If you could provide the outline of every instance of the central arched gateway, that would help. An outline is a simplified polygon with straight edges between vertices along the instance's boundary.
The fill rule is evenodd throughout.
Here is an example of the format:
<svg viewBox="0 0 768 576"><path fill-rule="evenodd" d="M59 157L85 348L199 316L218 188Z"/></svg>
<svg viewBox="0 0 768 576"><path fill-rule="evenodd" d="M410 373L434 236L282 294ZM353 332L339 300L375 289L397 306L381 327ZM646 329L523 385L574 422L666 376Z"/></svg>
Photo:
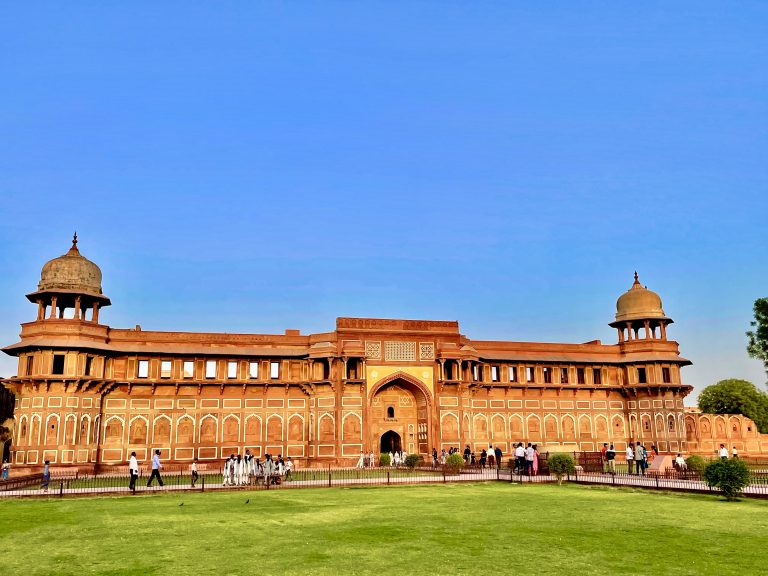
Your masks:
<svg viewBox="0 0 768 576"><path fill-rule="evenodd" d="M421 383L413 381L409 376L396 374L377 384L371 391L369 413L371 426L369 432L371 446L379 446L382 451L404 450L411 454L428 454L429 448L430 413L428 392ZM394 444L399 444L399 448L394 448Z"/></svg>
<svg viewBox="0 0 768 576"><path fill-rule="evenodd" d="M380 453L398 452L402 451L402 440L400 435L397 432L390 430L382 434L380 442Z"/></svg>

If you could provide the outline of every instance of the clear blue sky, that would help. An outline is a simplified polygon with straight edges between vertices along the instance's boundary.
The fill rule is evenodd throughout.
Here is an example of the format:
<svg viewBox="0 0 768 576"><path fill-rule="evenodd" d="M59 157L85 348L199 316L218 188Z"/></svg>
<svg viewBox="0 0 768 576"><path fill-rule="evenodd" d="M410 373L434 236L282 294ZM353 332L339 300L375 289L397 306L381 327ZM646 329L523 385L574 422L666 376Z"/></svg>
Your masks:
<svg viewBox="0 0 768 576"><path fill-rule="evenodd" d="M575 342L596 339L614 343L615 299L630 286L633 271L663 298L665 311L676 320L670 331L694 366L685 370L685 380L698 388L728 376L766 381L759 362L746 358L745 335L755 298L768 295L768 6L764 2L683 2L614 3L288 2L55 2L6 4L0 23L0 320L1 343L16 342L20 322L34 319L35 309L22 295L35 289L43 262L65 252L76 228L83 254L100 264L112 305L101 318L113 326L151 329L266 332L331 330L337 316L371 316L459 320L463 332L472 338ZM14 359L2 355L0 375L15 374Z"/></svg>

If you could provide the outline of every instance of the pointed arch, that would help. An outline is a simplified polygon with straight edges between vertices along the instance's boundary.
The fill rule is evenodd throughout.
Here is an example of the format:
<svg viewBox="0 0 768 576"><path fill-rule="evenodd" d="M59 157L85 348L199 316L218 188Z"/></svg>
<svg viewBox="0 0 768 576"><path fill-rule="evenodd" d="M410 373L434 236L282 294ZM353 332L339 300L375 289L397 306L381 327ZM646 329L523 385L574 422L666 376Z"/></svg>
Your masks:
<svg viewBox="0 0 768 576"><path fill-rule="evenodd" d="M362 421L360 417L357 413L348 413L342 417L342 440L345 442L360 442L361 438L362 425Z"/></svg>
<svg viewBox="0 0 768 576"><path fill-rule="evenodd" d="M267 426L267 442L277 442L282 443L284 439L284 420L282 416L277 414L272 414L267 419L266 428Z"/></svg>
<svg viewBox="0 0 768 576"><path fill-rule="evenodd" d="M443 441L459 441L459 420L457 415L451 411L443 414L440 420L441 438L442 436Z"/></svg>
<svg viewBox="0 0 768 576"><path fill-rule="evenodd" d="M607 440L611 438L611 433L607 417L601 414L595 417L595 438L602 440Z"/></svg>
<svg viewBox="0 0 768 576"><path fill-rule="evenodd" d="M33 414L30 421L30 432L29 445L34 446L40 446L41 422L41 416L38 414Z"/></svg>
<svg viewBox="0 0 768 576"><path fill-rule="evenodd" d="M305 420L301 414L292 414L288 420L288 427L287 436L289 441L298 442L304 442ZM357 427L358 433L358 440L361 430L361 426Z"/></svg>
<svg viewBox="0 0 768 576"><path fill-rule="evenodd" d="M491 418L491 428L492 438L495 440L503 440L507 438L506 422L503 416L499 414L494 414Z"/></svg>
<svg viewBox="0 0 768 576"><path fill-rule="evenodd" d="M147 418L138 414L129 421L129 444L134 445L143 444L147 444L147 439L149 426L149 422Z"/></svg>
<svg viewBox="0 0 768 576"><path fill-rule="evenodd" d="M558 430L559 430L557 418L551 414L547 414L544 419L544 437L548 439L555 440L558 438Z"/></svg>
<svg viewBox="0 0 768 576"><path fill-rule="evenodd" d="M80 419L79 429L78 434L78 438L77 442L81 445L87 445L89 442L89 436L90 424L91 420L89 415L83 415Z"/></svg>
<svg viewBox="0 0 768 576"><path fill-rule="evenodd" d="M240 441L240 417L234 414L229 414L222 419L222 442L237 443Z"/></svg>
<svg viewBox="0 0 768 576"><path fill-rule="evenodd" d="M590 417L583 414L579 416L578 421L579 437L592 437L592 423Z"/></svg>
<svg viewBox="0 0 768 576"><path fill-rule="evenodd" d="M122 444L123 439L124 419L118 416L111 416L104 421L104 444Z"/></svg>
<svg viewBox="0 0 768 576"><path fill-rule="evenodd" d="M101 415L96 415L92 421L91 432L91 444L98 444L100 440L101 436Z"/></svg>
<svg viewBox="0 0 768 576"><path fill-rule="evenodd" d="M621 415L614 415L612 419L612 428L611 426L612 437L615 439L619 439L623 440L627 438L625 427L626 423L624 417Z"/></svg>
<svg viewBox="0 0 768 576"><path fill-rule="evenodd" d="M218 442L218 418L211 414L207 414L200 419L199 434L199 443L212 444Z"/></svg>
<svg viewBox="0 0 768 576"><path fill-rule="evenodd" d="M740 420L736 416L732 416L729 420L729 428L728 432L730 437L734 437L739 438L742 436L741 428L741 424Z"/></svg>
<svg viewBox="0 0 768 576"><path fill-rule="evenodd" d="M176 424L176 444L189 445L194 444L195 440L194 436L195 434L195 423L194 418L187 414L184 414L177 419Z"/></svg>
<svg viewBox="0 0 768 576"><path fill-rule="evenodd" d="M574 417L570 415L564 415L561 419L562 438L566 440L576 440L576 423Z"/></svg>
<svg viewBox="0 0 768 576"><path fill-rule="evenodd" d="M77 418L75 414L69 414L65 417L63 441L63 444L70 446L75 444L76 440L77 426Z"/></svg>
<svg viewBox="0 0 768 576"><path fill-rule="evenodd" d="M429 408L432 404L432 399L430 391L423 382L411 375L401 370L379 380L371 389L368 396L371 402L379 390L391 383L400 380L417 389ZM419 399L417 396L417 404Z"/></svg>
<svg viewBox="0 0 768 576"><path fill-rule="evenodd" d="M510 436L513 440L519 441L525 438L525 429L523 419L520 414L514 414L510 416L509 422Z"/></svg>
<svg viewBox="0 0 768 576"><path fill-rule="evenodd" d="M171 420L169 416L163 414L156 417L153 421L153 425L152 442L154 446L169 446L171 439Z"/></svg>
<svg viewBox="0 0 768 576"><path fill-rule="evenodd" d="M244 433L245 443L251 445L261 443L262 437L262 420L260 416L252 413L251 415L247 416L245 422Z"/></svg>
<svg viewBox="0 0 768 576"><path fill-rule="evenodd" d="M665 420L663 414L656 414L654 418L656 433L656 438L663 438L665 434Z"/></svg>
<svg viewBox="0 0 768 576"><path fill-rule="evenodd" d="M473 418L473 426L475 434L474 435L475 440L488 440L489 438L488 422L487 417L483 414L475 414Z"/></svg>
<svg viewBox="0 0 768 576"><path fill-rule="evenodd" d="M670 436L677 437L677 426L674 414L669 414L667 420L667 431Z"/></svg>
<svg viewBox="0 0 768 576"><path fill-rule="evenodd" d="M333 415L327 412L321 415L318 420L318 435L317 437L319 442L327 443L331 443L335 441L335 419Z"/></svg>
<svg viewBox="0 0 768 576"><path fill-rule="evenodd" d="M26 415L22 415L18 420L16 444L20 446L27 445L28 443L28 418Z"/></svg>

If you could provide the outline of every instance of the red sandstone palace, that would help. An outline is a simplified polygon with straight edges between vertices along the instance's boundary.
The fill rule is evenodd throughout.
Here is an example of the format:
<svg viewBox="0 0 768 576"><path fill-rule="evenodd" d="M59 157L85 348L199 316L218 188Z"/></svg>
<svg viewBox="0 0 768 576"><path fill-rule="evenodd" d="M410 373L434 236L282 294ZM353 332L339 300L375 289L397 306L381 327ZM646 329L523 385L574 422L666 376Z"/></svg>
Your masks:
<svg viewBox="0 0 768 576"><path fill-rule="evenodd" d="M307 463L356 461L361 451L399 449L427 455L434 448L499 446L508 455L513 442L532 441L545 450L595 450L608 441L621 451L630 439L656 445L661 451L711 451L722 441L747 453L768 452L768 436L761 436L747 418L686 413L682 402L692 388L681 379L681 368L689 364L666 334L672 321L663 311L660 296L635 281L617 301L615 319L616 343L561 344L473 340L460 333L458 322L359 318L338 318L334 331L306 335L291 329L280 335L164 332L112 328L100 322L100 310L112 303L102 291L100 268L79 253L76 236L69 252L44 264L38 289L26 296L37 308L36 320L23 324L20 341L2 350L19 358L18 375L1 381L15 396L12 463L33 469L47 459L56 464L91 468L123 464L133 450L144 460L157 448L170 461L216 461L232 453L282 454Z"/></svg>

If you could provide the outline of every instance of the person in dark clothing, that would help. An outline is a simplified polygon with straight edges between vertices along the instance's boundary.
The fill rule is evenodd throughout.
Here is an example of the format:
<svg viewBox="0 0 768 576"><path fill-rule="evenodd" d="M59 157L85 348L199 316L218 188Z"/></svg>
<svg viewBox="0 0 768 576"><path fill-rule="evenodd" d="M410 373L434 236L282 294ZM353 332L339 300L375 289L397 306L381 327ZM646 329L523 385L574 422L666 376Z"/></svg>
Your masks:
<svg viewBox="0 0 768 576"><path fill-rule="evenodd" d="M495 453L496 459L497 469L501 469L502 457L503 456L502 451L498 445L495 448Z"/></svg>

